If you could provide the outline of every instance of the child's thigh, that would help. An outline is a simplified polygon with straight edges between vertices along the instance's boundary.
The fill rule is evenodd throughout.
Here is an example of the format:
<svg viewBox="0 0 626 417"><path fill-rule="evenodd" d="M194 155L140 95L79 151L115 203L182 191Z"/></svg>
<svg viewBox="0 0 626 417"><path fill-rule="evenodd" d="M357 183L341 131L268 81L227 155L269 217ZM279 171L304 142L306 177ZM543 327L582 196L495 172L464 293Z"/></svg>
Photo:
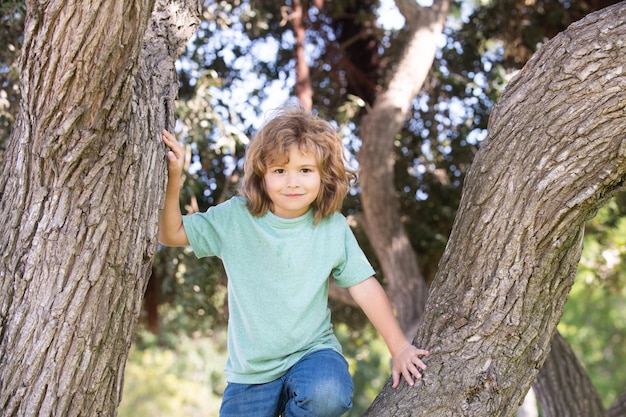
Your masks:
<svg viewBox="0 0 626 417"><path fill-rule="evenodd" d="M228 383L224 392L219 417L276 417L280 414L283 403L281 397L283 390L283 384L281 379L263 384L244 384Z"/></svg>
<svg viewBox="0 0 626 417"><path fill-rule="evenodd" d="M287 402L284 417L314 416L323 417L337 417L348 411L352 405L353 382L345 358L335 350L325 349L308 354L292 367L285 376L285 386Z"/></svg>

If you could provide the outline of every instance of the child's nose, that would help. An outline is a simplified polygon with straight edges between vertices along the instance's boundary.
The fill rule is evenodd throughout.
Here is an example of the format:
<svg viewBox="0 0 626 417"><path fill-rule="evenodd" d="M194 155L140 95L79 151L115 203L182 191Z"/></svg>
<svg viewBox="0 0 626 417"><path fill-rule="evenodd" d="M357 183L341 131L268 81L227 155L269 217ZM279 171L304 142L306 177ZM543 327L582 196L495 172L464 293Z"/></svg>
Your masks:
<svg viewBox="0 0 626 417"><path fill-rule="evenodd" d="M297 175L294 173L287 173L287 186L292 187L296 187L298 186L298 182Z"/></svg>

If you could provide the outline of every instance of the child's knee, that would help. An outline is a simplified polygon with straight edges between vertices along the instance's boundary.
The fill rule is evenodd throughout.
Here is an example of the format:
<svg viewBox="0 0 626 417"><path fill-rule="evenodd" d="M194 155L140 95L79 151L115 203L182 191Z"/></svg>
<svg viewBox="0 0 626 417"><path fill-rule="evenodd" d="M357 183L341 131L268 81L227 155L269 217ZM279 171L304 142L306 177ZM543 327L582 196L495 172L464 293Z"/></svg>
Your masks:
<svg viewBox="0 0 626 417"><path fill-rule="evenodd" d="M293 416L307 415L319 417L338 417L349 411L352 407L352 384L348 385L335 380L322 380L310 385L307 390L298 393L293 397L292 405L299 410L292 414L287 413L288 416L295 415Z"/></svg>
<svg viewBox="0 0 626 417"><path fill-rule="evenodd" d="M351 409L352 405L352 384L349 387L344 384L332 383L324 383L324 381L320 381L320 384L316 386L315 394L313 399L315 403L315 409L319 410L321 414L319 415L330 416L339 416Z"/></svg>

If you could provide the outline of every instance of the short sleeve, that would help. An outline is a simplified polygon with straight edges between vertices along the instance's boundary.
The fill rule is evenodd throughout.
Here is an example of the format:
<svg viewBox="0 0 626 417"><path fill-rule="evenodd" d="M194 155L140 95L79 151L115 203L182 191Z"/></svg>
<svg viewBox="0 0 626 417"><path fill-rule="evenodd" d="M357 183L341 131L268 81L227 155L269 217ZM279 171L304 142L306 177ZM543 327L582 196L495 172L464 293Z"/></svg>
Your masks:
<svg viewBox="0 0 626 417"><path fill-rule="evenodd" d="M375 271L371 265L363 251L360 247L352 231L342 215L344 231L343 235L344 239L344 254L339 264L334 268L332 273L336 284L341 287L349 287L359 283L374 275Z"/></svg>
<svg viewBox="0 0 626 417"><path fill-rule="evenodd" d="M228 230L237 222L233 220L237 213L245 210L245 203L236 197L225 202L215 206L210 207L207 211L201 213L197 213L187 216L183 216L183 225L192 249L198 258L209 256L220 256L225 241L232 230Z"/></svg>

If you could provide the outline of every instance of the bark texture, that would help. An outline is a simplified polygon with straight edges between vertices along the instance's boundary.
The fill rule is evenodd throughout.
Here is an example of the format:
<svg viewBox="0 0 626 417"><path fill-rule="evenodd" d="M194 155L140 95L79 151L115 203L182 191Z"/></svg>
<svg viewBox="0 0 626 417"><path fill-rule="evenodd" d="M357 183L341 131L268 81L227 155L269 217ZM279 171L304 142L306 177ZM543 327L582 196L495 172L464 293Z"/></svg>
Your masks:
<svg viewBox="0 0 626 417"><path fill-rule="evenodd" d="M120 400L124 368L156 244L158 214L162 201L165 172L164 150L159 133L166 119L172 122L176 82L173 61L192 32L199 13L197 2L143 1L28 2L24 47L20 63L22 96L20 111L6 152L6 162L0 182L0 253L0 416L114 416Z"/></svg>
<svg viewBox="0 0 626 417"><path fill-rule="evenodd" d="M431 353L423 379L412 389L404 385L394 391L387 385L368 410L366 416L511 416L515 413L545 360L579 261L584 223L614 194L623 189L626 170L626 6L622 3L587 16L545 44L510 83L491 115L488 138L479 152L468 175L456 221L430 293L423 320L416 337L416 344L430 349Z"/></svg>
<svg viewBox="0 0 626 417"><path fill-rule="evenodd" d="M397 1L412 34L388 88L377 97L373 107L363 119L360 128L362 146L359 153L361 196L364 215L363 227L374 249L388 284L389 296L398 316L402 329L411 339L414 335L417 323L423 312L428 290L417 263L416 256L402 223L394 180L394 139L400 130L407 116L412 101L420 90L432 65L437 47L437 39L441 34L449 6L449 0L436 0L431 8L420 7L413 1Z"/></svg>

